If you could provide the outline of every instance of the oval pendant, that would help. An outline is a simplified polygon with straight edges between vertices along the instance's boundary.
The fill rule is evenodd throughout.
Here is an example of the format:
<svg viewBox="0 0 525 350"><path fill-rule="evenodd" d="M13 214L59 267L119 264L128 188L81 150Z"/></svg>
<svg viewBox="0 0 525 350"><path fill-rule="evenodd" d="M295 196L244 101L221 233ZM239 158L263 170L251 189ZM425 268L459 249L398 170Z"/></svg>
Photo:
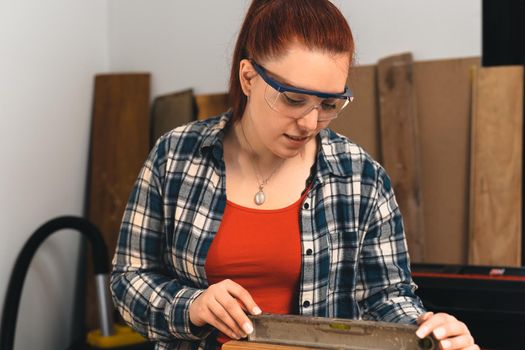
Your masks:
<svg viewBox="0 0 525 350"><path fill-rule="evenodd" d="M261 190L256 193L254 197L254 201L256 205L262 205L265 201L265 195L263 191Z"/></svg>

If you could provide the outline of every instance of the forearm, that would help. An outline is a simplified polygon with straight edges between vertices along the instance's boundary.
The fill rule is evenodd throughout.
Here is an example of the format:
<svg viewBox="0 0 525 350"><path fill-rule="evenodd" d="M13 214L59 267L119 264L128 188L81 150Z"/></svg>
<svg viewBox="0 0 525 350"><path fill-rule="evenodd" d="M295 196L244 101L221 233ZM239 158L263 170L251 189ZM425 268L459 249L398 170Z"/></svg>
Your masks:
<svg viewBox="0 0 525 350"><path fill-rule="evenodd" d="M415 324L418 317L423 314L425 310L419 298L413 292L415 286L405 283L399 283L387 287L371 295L361 303L363 315L363 319L367 319L390 322L403 323L410 323Z"/></svg>
<svg viewBox="0 0 525 350"><path fill-rule="evenodd" d="M371 214L364 230L359 265L362 271L358 279L357 296L364 318L393 322L410 323L415 323L418 316L424 313L424 308L420 300L414 293L417 287L412 280L410 272L410 262L402 217L391 186L390 180L384 171L380 169L378 176L376 197L373 202Z"/></svg>
<svg viewBox="0 0 525 350"><path fill-rule="evenodd" d="M149 339L156 341L171 341L175 339L198 340L207 336L211 331L211 327L192 327L189 317L189 306L204 290L184 286L164 275L149 271L134 270L128 271L115 267L111 276L111 288L115 305L125 321L134 329Z"/></svg>

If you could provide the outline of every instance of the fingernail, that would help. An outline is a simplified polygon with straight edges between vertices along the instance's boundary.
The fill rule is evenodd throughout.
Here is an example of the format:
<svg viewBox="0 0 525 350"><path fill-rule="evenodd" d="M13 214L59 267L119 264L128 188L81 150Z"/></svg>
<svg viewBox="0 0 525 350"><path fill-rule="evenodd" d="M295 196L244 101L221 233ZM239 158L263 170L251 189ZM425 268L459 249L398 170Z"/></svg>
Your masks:
<svg viewBox="0 0 525 350"><path fill-rule="evenodd" d="M424 338L428 332L429 331L427 327L421 327L416 331L416 335L420 338Z"/></svg>
<svg viewBox="0 0 525 350"><path fill-rule="evenodd" d="M433 333L434 333L434 334L438 339L442 338L445 334L445 330L442 328L439 328L435 329Z"/></svg>
<svg viewBox="0 0 525 350"><path fill-rule="evenodd" d="M231 336L233 339L240 340L240 338L236 333L232 333Z"/></svg>
<svg viewBox="0 0 525 350"><path fill-rule="evenodd" d="M252 310L252 313L256 315L258 315L262 313L261 309L259 307L255 306Z"/></svg>
<svg viewBox="0 0 525 350"><path fill-rule="evenodd" d="M245 322L242 327L242 328L246 334L251 334L253 331L253 327L249 322Z"/></svg>
<svg viewBox="0 0 525 350"><path fill-rule="evenodd" d="M440 342L443 349L447 349L451 348L451 342L447 340L444 340Z"/></svg>

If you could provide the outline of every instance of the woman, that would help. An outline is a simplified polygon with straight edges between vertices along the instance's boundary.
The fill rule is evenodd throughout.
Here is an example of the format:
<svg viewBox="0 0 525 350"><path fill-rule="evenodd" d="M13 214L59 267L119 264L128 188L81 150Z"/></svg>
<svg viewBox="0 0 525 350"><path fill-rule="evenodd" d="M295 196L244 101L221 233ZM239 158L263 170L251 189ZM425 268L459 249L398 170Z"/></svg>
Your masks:
<svg viewBox="0 0 525 350"><path fill-rule="evenodd" d="M416 335L423 337L433 332L443 349L478 349L464 324L447 315L427 313L414 293L401 217L386 172L357 145L327 129L330 122L351 100L351 93L345 85L353 55L354 45L350 28L339 10L328 0L254 0L250 7L240 32L234 54L230 82L231 110L218 117L180 127L161 137L143 167L130 198L123 220L114 262L112 289L115 302L124 319L137 330L157 342L157 349L214 348L231 338L239 339L252 332L252 326L246 315L267 312L412 323L421 323Z"/></svg>

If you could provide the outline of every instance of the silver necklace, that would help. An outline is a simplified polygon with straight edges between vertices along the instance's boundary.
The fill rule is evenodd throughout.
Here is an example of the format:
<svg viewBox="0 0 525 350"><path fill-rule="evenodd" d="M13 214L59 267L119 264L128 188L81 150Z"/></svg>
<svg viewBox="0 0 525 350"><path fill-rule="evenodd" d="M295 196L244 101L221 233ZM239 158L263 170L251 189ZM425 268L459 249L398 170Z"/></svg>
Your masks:
<svg viewBox="0 0 525 350"><path fill-rule="evenodd" d="M285 161L283 160L277 165L266 179L262 178L260 168L259 170L258 164L250 156L250 160L254 169L254 170L258 184L258 190L254 196L254 203L259 206L263 204L266 200L266 196L264 192L264 187ZM241 120L240 124L243 135L252 153L255 153L250 143L247 138ZM262 181L259 178L261 177Z"/></svg>

